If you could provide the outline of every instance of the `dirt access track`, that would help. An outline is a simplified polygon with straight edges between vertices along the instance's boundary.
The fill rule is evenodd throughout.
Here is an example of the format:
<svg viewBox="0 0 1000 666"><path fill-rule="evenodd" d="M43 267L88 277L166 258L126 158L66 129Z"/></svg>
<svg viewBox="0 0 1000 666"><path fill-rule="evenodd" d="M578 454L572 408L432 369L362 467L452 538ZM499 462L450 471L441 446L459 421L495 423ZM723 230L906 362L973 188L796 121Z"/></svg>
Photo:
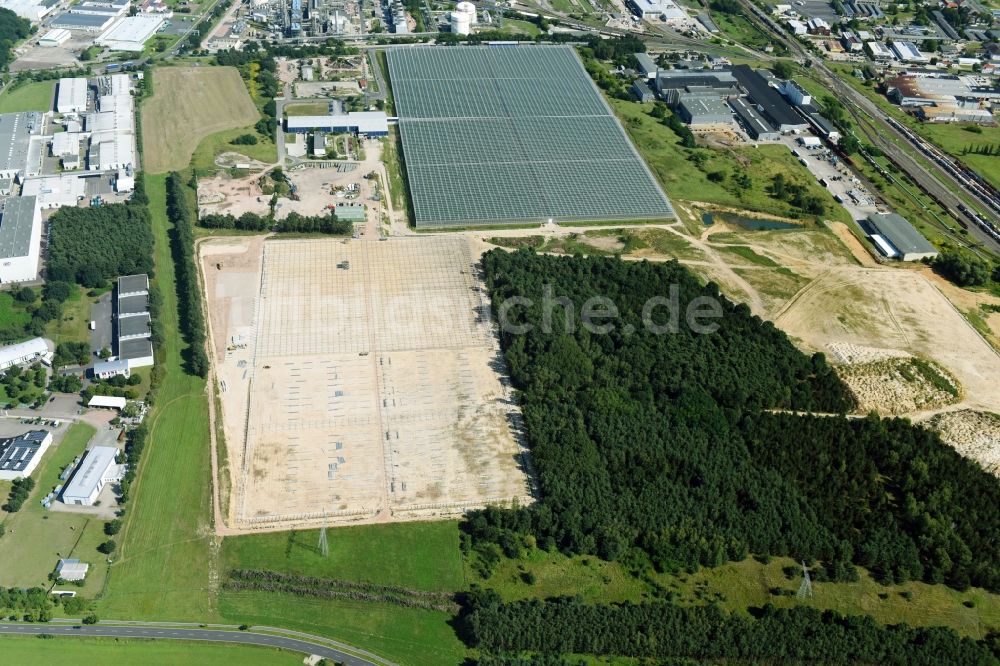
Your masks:
<svg viewBox="0 0 1000 666"><path fill-rule="evenodd" d="M227 530L247 531L291 529L310 526L398 521L452 516L489 503L532 502L525 473L526 451L515 435L520 416L503 373L503 361L489 314L489 304L467 239L456 237L409 237L383 241L307 240L264 240L257 238L214 239L200 245L228 464L220 486L231 489L223 512Z"/></svg>
<svg viewBox="0 0 1000 666"><path fill-rule="evenodd" d="M259 112L251 99L238 71L232 67L159 67L153 73L153 95L143 103L141 108L144 167L150 173L161 173L187 168L200 141L210 135L224 130L244 127L254 124L259 118Z"/></svg>

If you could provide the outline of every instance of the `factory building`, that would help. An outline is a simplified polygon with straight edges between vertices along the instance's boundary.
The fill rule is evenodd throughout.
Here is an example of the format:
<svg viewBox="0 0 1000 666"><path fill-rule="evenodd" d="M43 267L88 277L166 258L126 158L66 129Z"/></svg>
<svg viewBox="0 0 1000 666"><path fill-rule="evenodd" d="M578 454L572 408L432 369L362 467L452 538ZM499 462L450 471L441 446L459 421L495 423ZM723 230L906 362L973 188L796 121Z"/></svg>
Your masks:
<svg viewBox="0 0 1000 666"><path fill-rule="evenodd" d="M53 135L51 143L51 153L53 157L59 158L64 169L69 170L79 169L81 165L80 156L80 147L84 137L80 132L61 132Z"/></svg>
<svg viewBox="0 0 1000 666"><path fill-rule="evenodd" d="M752 139L760 141L776 141L780 139L781 133L775 130L756 108L741 97L729 101L741 124Z"/></svg>
<svg viewBox="0 0 1000 666"><path fill-rule="evenodd" d="M87 110L88 96L88 84L86 78L79 77L77 78L60 78L58 84L57 98L55 110L59 113L63 114L74 113L82 113Z"/></svg>
<svg viewBox="0 0 1000 666"><path fill-rule="evenodd" d="M881 42L875 41L867 41L865 46L870 56L877 62L885 62L894 61L896 58L893 52Z"/></svg>
<svg viewBox="0 0 1000 666"><path fill-rule="evenodd" d="M630 89L631 94L640 102L643 103L653 102L656 98L655 94L643 80L636 80L633 84Z"/></svg>
<svg viewBox="0 0 1000 666"><path fill-rule="evenodd" d="M682 94L677 109L681 118L693 128L708 126L731 125L733 121L731 108L724 100L718 97L701 94Z"/></svg>
<svg viewBox="0 0 1000 666"><path fill-rule="evenodd" d="M44 339L37 337L29 340L0 348L0 370L5 370L13 366L47 360L52 355Z"/></svg>
<svg viewBox="0 0 1000 666"><path fill-rule="evenodd" d="M895 213L869 215L863 227L880 252L888 258L898 259L902 261L916 261L937 256L938 252L906 219Z"/></svg>
<svg viewBox="0 0 1000 666"><path fill-rule="evenodd" d="M63 491L62 496L62 501L69 505L92 506L103 488L109 483L120 481L124 475L124 465L115 464L119 449L114 447L102 446L96 446L89 450L72 478Z"/></svg>
<svg viewBox="0 0 1000 666"><path fill-rule="evenodd" d="M53 11L58 4L56 0L0 0L0 8L8 9L20 17L35 23L39 22L52 11Z"/></svg>
<svg viewBox="0 0 1000 666"><path fill-rule="evenodd" d="M810 94L806 91L797 83L790 79L783 82L778 90L786 97L790 103L797 107L811 104L812 98Z"/></svg>
<svg viewBox="0 0 1000 666"><path fill-rule="evenodd" d="M40 211L34 196L22 196L3 200L0 212L0 283L21 282L36 280L38 273L42 225Z"/></svg>
<svg viewBox="0 0 1000 666"><path fill-rule="evenodd" d="M53 440L52 433L44 430L34 430L12 438L6 438L0 439L0 479L11 480L30 476L47 450Z"/></svg>
<svg viewBox="0 0 1000 666"><path fill-rule="evenodd" d="M38 206L41 210L59 208L65 206L75 206L82 200L86 198L86 183L83 178L70 174L59 174L47 176L37 176L26 179L22 189L22 196L34 196Z"/></svg>
<svg viewBox="0 0 1000 666"><path fill-rule="evenodd" d="M675 3L671 0L629 0L628 3L639 17L645 20L661 20L669 23L687 19L687 14Z"/></svg>
<svg viewBox="0 0 1000 666"><path fill-rule="evenodd" d="M733 75L747 93L761 114L773 128L782 133L802 131L808 128L808 123L799 115L795 111L775 88L771 87L763 77L747 65L737 65L733 70Z"/></svg>
<svg viewBox="0 0 1000 666"><path fill-rule="evenodd" d="M164 24L164 20L161 16L144 14L124 18L109 29L94 41L114 51L141 52L146 42L155 35Z"/></svg>
<svg viewBox="0 0 1000 666"><path fill-rule="evenodd" d="M107 171L112 170L130 170L134 164L135 146L136 142L135 133L134 100L130 92L131 83L127 75L116 74L98 79L99 96L98 101L98 111L87 115L86 120L87 131L91 133L90 148L88 155L88 169L93 170Z"/></svg>
<svg viewBox="0 0 1000 666"><path fill-rule="evenodd" d="M129 361L122 359L98 362L94 364L92 371L93 377L103 380L118 376L130 377L131 373L128 362Z"/></svg>
<svg viewBox="0 0 1000 666"><path fill-rule="evenodd" d="M652 80L656 78L658 69L656 62L646 53L635 53L634 56L638 64L638 70L641 76L642 76L648 80Z"/></svg>
<svg viewBox="0 0 1000 666"><path fill-rule="evenodd" d="M655 81L656 90L664 101L670 106L674 106L678 103L681 92L694 93L699 92L712 93L720 97L735 97L740 93L736 80L731 71L689 70L660 70L657 74Z"/></svg>
<svg viewBox="0 0 1000 666"><path fill-rule="evenodd" d="M305 134L317 130L333 133L352 133L368 137L379 137L388 135L388 116L383 112L350 112L346 114L319 116L291 116L286 119L286 130L291 133Z"/></svg>
<svg viewBox="0 0 1000 666"><path fill-rule="evenodd" d="M101 32L108 28L115 20L117 16L109 15L98 15L92 14L64 12L50 21L49 26L51 28L89 32Z"/></svg>
<svg viewBox="0 0 1000 666"><path fill-rule="evenodd" d="M35 112L0 114L0 179L19 180L24 176L28 166L30 142L32 136L40 133L42 126L42 114Z"/></svg>

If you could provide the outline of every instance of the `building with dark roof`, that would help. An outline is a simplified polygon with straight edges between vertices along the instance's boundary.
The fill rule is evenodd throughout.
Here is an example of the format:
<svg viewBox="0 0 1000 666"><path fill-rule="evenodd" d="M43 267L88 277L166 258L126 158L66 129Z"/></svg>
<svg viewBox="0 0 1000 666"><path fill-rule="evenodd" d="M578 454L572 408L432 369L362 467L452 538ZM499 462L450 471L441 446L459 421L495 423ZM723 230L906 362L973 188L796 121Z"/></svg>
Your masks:
<svg viewBox="0 0 1000 666"><path fill-rule="evenodd" d="M151 339L151 317L148 310L149 296L149 285L148 276L143 274L118 277L116 288L116 315L114 323L115 333L116 359L127 361L129 370L152 365L154 361Z"/></svg>
<svg viewBox="0 0 1000 666"><path fill-rule="evenodd" d="M12 438L0 439L0 479L9 480L26 477L32 473L52 441L52 433L44 430L34 430Z"/></svg>
<svg viewBox="0 0 1000 666"><path fill-rule="evenodd" d="M741 124L752 138L759 141L775 141L780 139L780 132L776 131L762 115L744 98L737 98L729 101Z"/></svg>
<svg viewBox="0 0 1000 666"><path fill-rule="evenodd" d="M736 65L732 71L733 75L757 107L759 111L769 122L772 127L782 133L800 131L808 128L808 124L794 109L775 88L771 87L763 77L747 65Z"/></svg>
<svg viewBox="0 0 1000 666"><path fill-rule="evenodd" d="M146 313L148 310L148 295L136 295L123 297L117 300L117 313L119 317L124 317Z"/></svg>
<svg viewBox="0 0 1000 666"><path fill-rule="evenodd" d="M718 97L700 94L682 94L677 108L680 116L684 121L693 127L711 125L720 125L731 124L733 120L732 111L729 105L722 99Z"/></svg>
<svg viewBox="0 0 1000 666"><path fill-rule="evenodd" d="M938 252L906 219L895 213L873 214L868 217L865 226L868 233L872 240L881 252L889 258L894 258L904 261L914 261L937 256Z"/></svg>
<svg viewBox="0 0 1000 666"><path fill-rule="evenodd" d="M34 195L4 199L0 204L0 282L5 283L30 281L36 279L38 274L42 227L40 210Z"/></svg>
<svg viewBox="0 0 1000 666"><path fill-rule="evenodd" d="M656 97L655 94L644 81L637 79L630 88L630 92L638 101L643 103L655 101Z"/></svg>

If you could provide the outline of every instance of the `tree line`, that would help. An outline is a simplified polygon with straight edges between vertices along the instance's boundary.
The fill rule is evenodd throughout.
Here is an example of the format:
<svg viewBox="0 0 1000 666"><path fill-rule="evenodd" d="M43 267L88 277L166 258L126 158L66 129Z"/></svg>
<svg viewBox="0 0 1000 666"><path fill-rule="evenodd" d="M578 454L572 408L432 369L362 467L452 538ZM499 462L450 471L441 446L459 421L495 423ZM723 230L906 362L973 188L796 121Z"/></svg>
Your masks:
<svg viewBox="0 0 1000 666"><path fill-rule="evenodd" d="M508 509L493 507L468 515L461 544L484 576L503 556L519 558L533 542L543 549L620 560L633 571L677 571L717 565L755 553L819 560L836 576L854 577L852 564L864 565L885 581L919 579L963 588L973 584L1000 591L1000 555L988 541L1000 526L1000 484L927 431L906 422L768 414L769 409L844 414L856 406L852 397L820 353L809 357L798 351L781 331L720 295L715 284L702 285L678 263L651 264L600 258L538 256L527 249L512 253L496 250L484 255L483 265L494 308L515 297L534 301L506 312L511 324L531 324L528 333L501 332L501 342L522 408L527 440L542 499L533 506ZM641 313L651 298L664 296L672 286L677 290L676 309L682 312L696 297L716 300L721 310L717 331L701 335L683 325L668 335L647 331ZM541 296L546 286L578 307L594 296L610 298L620 312L612 331L600 335L567 323L560 308L546 319Z"/></svg>
<svg viewBox="0 0 1000 666"><path fill-rule="evenodd" d="M210 214L198 219L199 226L212 229L235 229L249 231L272 231L280 233L320 233L334 235L350 235L353 230L353 223L345 220L338 220L333 212L327 215L307 216L292 212L283 220L275 220L269 216L262 216L251 212L247 212L238 217L227 214Z"/></svg>
<svg viewBox="0 0 1000 666"><path fill-rule="evenodd" d="M20 17L8 8L0 8L0 70L5 70L13 59L12 54L13 48L17 42L27 37L31 32L31 25L29 21Z"/></svg>
<svg viewBox="0 0 1000 666"><path fill-rule="evenodd" d="M180 327L188 346L184 353L188 372L203 377L208 376L209 360L205 349L206 335L201 293L194 254L193 216L188 196L188 189L179 173L173 171L166 179L167 213L173 225L170 234L171 248L174 260L176 286L178 299Z"/></svg>
<svg viewBox="0 0 1000 666"><path fill-rule="evenodd" d="M803 606L782 610L769 605L750 609L750 615L729 613L715 606L682 607L666 601L637 604L588 604L572 597L504 603L495 591L474 589L466 598L464 611L459 621L459 632L468 644L486 654L515 655L498 661L487 659L486 664L517 664L516 655L526 652L554 655L582 654L665 659L682 658L729 663L782 663L893 664L903 666L950 664L980 665L995 664L1000 655L1000 645L995 634L980 642L960 637L948 627L912 628L905 625L879 625L869 616L848 616Z"/></svg>

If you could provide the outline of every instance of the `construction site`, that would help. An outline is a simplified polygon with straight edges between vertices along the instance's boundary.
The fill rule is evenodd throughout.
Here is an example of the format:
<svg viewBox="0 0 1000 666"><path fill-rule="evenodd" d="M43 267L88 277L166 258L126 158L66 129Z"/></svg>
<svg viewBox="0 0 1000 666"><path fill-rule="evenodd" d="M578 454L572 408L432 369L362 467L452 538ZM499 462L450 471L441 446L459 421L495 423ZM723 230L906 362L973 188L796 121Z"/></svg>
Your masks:
<svg viewBox="0 0 1000 666"><path fill-rule="evenodd" d="M259 238L213 239L199 246L209 306L227 464L221 486L232 488L223 502L227 528L238 531L277 530L329 524L387 522L445 517L488 504L530 503L527 453L519 437L520 414L511 394L490 314L490 306L468 238L397 238L381 241L305 240L265 240Z"/></svg>

